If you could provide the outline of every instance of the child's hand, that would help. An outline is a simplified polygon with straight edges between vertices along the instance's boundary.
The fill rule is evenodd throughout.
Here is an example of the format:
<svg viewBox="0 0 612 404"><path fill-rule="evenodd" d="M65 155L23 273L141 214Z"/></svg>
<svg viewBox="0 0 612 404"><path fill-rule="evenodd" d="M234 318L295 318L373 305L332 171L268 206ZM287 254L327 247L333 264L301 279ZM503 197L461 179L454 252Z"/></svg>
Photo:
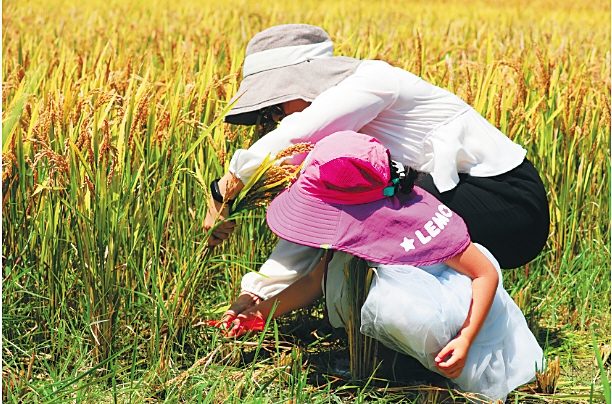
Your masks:
<svg viewBox="0 0 612 404"><path fill-rule="evenodd" d="M468 352L470 347L470 343L468 339L460 335L448 343L438 354L435 359L437 368L446 376L450 378L455 378L459 377L466 363Z"/></svg>
<svg viewBox="0 0 612 404"><path fill-rule="evenodd" d="M234 337L241 336L246 334L250 331L262 331L265 327L266 322L261 313L256 311L252 312L238 315L233 322L232 328L228 330L226 336L230 337Z"/></svg>
<svg viewBox="0 0 612 404"><path fill-rule="evenodd" d="M224 312L221 318L221 322L224 324L226 329L232 328L232 324L238 315L242 313L246 310L259 304L261 300L258 296L248 292L242 292L235 302L230 306L228 310Z"/></svg>

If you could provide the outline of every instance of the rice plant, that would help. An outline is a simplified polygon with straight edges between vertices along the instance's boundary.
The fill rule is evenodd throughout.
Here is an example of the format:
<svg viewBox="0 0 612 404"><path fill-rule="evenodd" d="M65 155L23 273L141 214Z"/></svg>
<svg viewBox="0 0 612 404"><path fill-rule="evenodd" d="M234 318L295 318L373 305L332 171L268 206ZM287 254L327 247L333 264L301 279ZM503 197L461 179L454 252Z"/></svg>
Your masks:
<svg viewBox="0 0 612 404"><path fill-rule="evenodd" d="M551 232L546 250L529 265L505 274L505 285L525 313L548 358L560 357L555 399L576 402L600 402L609 397L610 295L610 8L607 2L481 1L454 3L443 2L345 1L313 2L230 1L224 4L186 0L150 2L27 0L3 2L2 69L2 231L3 399L9 402L173 401L232 402L335 402L352 396L361 401L397 401L396 390L355 387L329 375L322 363L315 363L315 350L333 355L346 349L346 337L330 332L311 340L309 325L321 322L320 305L274 324L261 336L231 344L201 321L218 315L240 293L240 278L265 260L276 240L265 225L264 206L238 214L239 227L228 243L209 249L203 223L209 199L208 183L226 172L234 150L252 145L255 130L221 123L239 81L246 43L253 34L276 23L305 22L323 26L336 42L336 55L387 60L459 95L525 149L542 176L550 199ZM534 385L516 392L515 400L549 400ZM416 401L418 390L403 390L401 400Z"/></svg>
<svg viewBox="0 0 612 404"><path fill-rule="evenodd" d="M374 375L378 365L377 354L378 342L373 338L366 336L360 333L361 321L361 309L368 295L375 269L369 267L368 263L362 259L354 257L346 265L344 271L345 275L344 280L346 289L342 289L347 298L347 318L343 319L345 329L346 327L349 350L349 367L352 378L364 380Z"/></svg>

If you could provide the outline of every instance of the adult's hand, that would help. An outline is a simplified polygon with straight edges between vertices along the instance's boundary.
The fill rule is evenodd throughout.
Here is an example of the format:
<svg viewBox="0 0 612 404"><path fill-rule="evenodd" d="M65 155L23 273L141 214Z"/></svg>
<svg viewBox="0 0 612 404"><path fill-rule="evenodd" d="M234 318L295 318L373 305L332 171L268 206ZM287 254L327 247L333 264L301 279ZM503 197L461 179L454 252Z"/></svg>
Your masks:
<svg viewBox="0 0 612 404"><path fill-rule="evenodd" d="M220 245L234 230L237 224L233 221L223 221L230 216L230 207L228 203L221 203L212 198L209 202L207 213L205 219L205 229L209 230L217 223L222 221L214 230L208 240L208 245ZM244 184L230 172L229 172L219 179L217 183L220 195L225 197L225 200L232 200L237 196L244 186Z"/></svg>
<svg viewBox="0 0 612 404"><path fill-rule="evenodd" d="M221 244L224 240L228 238L235 229L236 225L235 221L230 221L224 220L230 216L230 209L228 204L223 204L216 201L211 198L205 219L204 225L206 230L210 229L217 223L223 221L212 232L208 240L208 244L212 246Z"/></svg>
<svg viewBox="0 0 612 404"><path fill-rule="evenodd" d="M245 311L255 306L261 302L261 300L258 296L248 292L242 292L235 302L232 304L228 310L224 312L221 318L221 322L225 324L225 328L229 330L232 326L232 324L236 317Z"/></svg>

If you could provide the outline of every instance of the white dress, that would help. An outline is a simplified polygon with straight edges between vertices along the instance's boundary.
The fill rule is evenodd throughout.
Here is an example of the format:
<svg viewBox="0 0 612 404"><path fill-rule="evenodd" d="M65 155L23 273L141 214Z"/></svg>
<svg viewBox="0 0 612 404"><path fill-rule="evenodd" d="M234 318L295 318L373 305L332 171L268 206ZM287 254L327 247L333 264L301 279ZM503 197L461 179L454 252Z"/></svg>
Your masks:
<svg viewBox="0 0 612 404"><path fill-rule="evenodd" d="M377 267L372 286L361 313L361 332L380 341L386 346L416 358L427 368L438 373L434 360L435 356L457 333L466 319L471 300L471 279L444 264L423 267L382 265L372 264ZM466 364L460 376L452 380L463 391L482 394L492 399L505 399L509 392L517 387L534 379L536 370L543 367L543 354L522 313L502 286L501 273L496 261L484 247L476 245L495 265L501 278L491 310L480 332L470 348ZM334 327L343 327L341 316L346 317L346 297L343 293L344 266L353 256L335 250L327 275L326 300L330 321Z"/></svg>

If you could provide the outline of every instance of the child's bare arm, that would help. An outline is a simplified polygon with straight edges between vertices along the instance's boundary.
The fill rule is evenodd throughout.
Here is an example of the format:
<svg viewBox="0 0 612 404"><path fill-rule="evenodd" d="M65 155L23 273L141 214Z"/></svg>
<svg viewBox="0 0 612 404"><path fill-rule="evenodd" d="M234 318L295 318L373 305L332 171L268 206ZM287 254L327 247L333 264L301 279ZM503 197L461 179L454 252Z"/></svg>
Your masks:
<svg viewBox="0 0 612 404"><path fill-rule="evenodd" d="M274 297L263 301L257 305L245 311L237 317L240 320L251 319L255 317L265 320L270 314L275 304L277 304L272 317L276 318L297 309L308 305L317 300L322 294L321 284L325 268L325 256L315 268L309 273L296 281Z"/></svg>
<svg viewBox="0 0 612 404"><path fill-rule="evenodd" d="M466 320L456 337L452 340L437 354L436 361L439 369L448 377L455 378L459 376L466 362L468 351L483 325L486 319L494 299L499 280L497 270L490 261L474 244L470 244L465 251L449 260L445 263L455 270L468 276L472 279L472 302ZM450 358L445 358L450 354Z"/></svg>

